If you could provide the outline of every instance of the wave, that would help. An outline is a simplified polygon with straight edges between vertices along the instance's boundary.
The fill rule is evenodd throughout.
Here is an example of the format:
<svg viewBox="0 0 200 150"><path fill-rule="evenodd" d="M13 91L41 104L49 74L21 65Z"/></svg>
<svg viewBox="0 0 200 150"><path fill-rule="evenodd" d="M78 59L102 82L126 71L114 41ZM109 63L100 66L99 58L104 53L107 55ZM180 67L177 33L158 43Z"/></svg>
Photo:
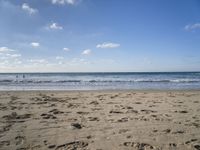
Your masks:
<svg viewBox="0 0 200 150"><path fill-rule="evenodd" d="M200 79L138 79L122 80L91 80L16 80L6 79L2 79L1 81L0 79L0 83L31 83L35 84L44 83L126 83L130 82L141 83L196 83L200 82Z"/></svg>
<svg viewBox="0 0 200 150"><path fill-rule="evenodd" d="M200 79L175 79L170 82L176 82L181 83L179 82L184 83L191 83L200 82Z"/></svg>
<svg viewBox="0 0 200 150"><path fill-rule="evenodd" d="M1 80L0 79L0 83L6 82L10 83L8 82L13 82L13 80L5 79Z"/></svg>
<svg viewBox="0 0 200 150"><path fill-rule="evenodd" d="M200 82L200 79L168 79L154 80L150 79L152 80L136 80L136 82L164 82L169 83L167 82L171 83L169 82L176 83L191 83Z"/></svg>
<svg viewBox="0 0 200 150"><path fill-rule="evenodd" d="M168 80L167 79L161 80L155 80L151 79L147 80L143 79L138 79L134 80L91 80L88 82L141 82L148 83L155 82L168 83L172 82L173 83L191 83L200 82L200 78L199 80L189 79L182 79Z"/></svg>

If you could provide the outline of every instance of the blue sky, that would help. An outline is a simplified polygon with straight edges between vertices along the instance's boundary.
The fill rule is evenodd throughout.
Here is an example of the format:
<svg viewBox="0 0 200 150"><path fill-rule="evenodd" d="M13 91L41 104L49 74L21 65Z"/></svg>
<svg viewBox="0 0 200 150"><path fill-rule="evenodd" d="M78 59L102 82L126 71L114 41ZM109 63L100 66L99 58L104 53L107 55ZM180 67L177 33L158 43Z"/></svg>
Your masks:
<svg viewBox="0 0 200 150"><path fill-rule="evenodd" d="M70 72L125 71L200 71L200 0L14 0L0 0L0 72Z"/></svg>

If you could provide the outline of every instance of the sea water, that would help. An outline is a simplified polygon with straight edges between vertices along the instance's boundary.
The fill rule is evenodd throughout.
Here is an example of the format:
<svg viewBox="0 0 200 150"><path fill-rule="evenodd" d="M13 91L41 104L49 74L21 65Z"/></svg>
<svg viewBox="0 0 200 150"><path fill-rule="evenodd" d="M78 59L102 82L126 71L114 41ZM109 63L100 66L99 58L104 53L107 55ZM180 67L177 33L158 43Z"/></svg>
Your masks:
<svg viewBox="0 0 200 150"><path fill-rule="evenodd" d="M200 89L200 72L145 72L141 73L135 72L114 72L106 73L100 72L102 73L0 73L0 90L43 90L112 90L135 89L153 89L158 90L162 89L165 90L169 89L181 90Z"/></svg>

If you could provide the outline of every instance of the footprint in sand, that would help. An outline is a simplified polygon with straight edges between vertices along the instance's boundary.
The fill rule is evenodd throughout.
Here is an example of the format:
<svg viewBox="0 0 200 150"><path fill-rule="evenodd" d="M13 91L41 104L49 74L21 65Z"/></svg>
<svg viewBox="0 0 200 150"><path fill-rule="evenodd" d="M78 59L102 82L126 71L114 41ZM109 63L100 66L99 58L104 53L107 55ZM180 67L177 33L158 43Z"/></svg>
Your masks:
<svg viewBox="0 0 200 150"><path fill-rule="evenodd" d="M117 122L127 122L129 120L128 117L123 117L125 118L118 119Z"/></svg>
<svg viewBox="0 0 200 150"><path fill-rule="evenodd" d="M11 97L11 101L15 101L15 100L19 99L19 98L15 96L11 96L10 99Z"/></svg>
<svg viewBox="0 0 200 150"><path fill-rule="evenodd" d="M78 104L70 103L66 106L69 108L73 108L71 109L76 108L77 108L81 105Z"/></svg>
<svg viewBox="0 0 200 150"><path fill-rule="evenodd" d="M18 115L16 112L12 112L11 114L3 116L3 118L8 119L6 120L11 120L14 119L12 120L17 119L27 119L31 117L32 115L33 114L28 114Z"/></svg>
<svg viewBox="0 0 200 150"><path fill-rule="evenodd" d="M138 114L138 111L133 109L129 109L126 113L133 113Z"/></svg>
<svg viewBox="0 0 200 150"><path fill-rule="evenodd" d="M200 150L200 145L194 145L194 147L196 150Z"/></svg>
<svg viewBox="0 0 200 150"><path fill-rule="evenodd" d="M98 105L99 103L96 101L93 101L88 104Z"/></svg>
<svg viewBox="0 0 200 150"><path fill-rule="evenodd" d="M97 117L88 117L89 121L99 121L99 118Z"/></svg>
<svg viewBox="0 0 200 150"><path fill-rule="evenodd" d="M16 145L20 145L24 143L25 137L23 136L17 136L16 138L15 136L16 144Z"/></svg>
<svg viewBox="0 0 200 150"><path fill-rule="evenodd" d="M113 113L122 114L124 112L117 110L112 110L108 113Z"/></svg>
<svg viewBox="0 0 200 150"><path fill-rule="evenodd" d="M181 134L185 133L185 131L179 130L171 133L174 134Z"/></svg>
<svg viewBox="0 0 200 150"><path fill-rule="evenodd" d="M132 138L132 135L127 135L126 138L128 139Z"/></svg>
<svg viewBox="0 0 200 150"><path fill-rule="evenodd" d="M81 129L82 127L82 125L78 123L71 123L71 125L73 128L74 129Z"/></svg>
<svg viewBox="0 0 200 150"><path fill-rule="evenodd" d="M64 150L62 149L71 150L80 150L85 149L88 145L88 143L83 141L73 141L75 142L71 142L60 145L57 146L55 150Z"/></svg>
<svg viewBox="0 0 200 150"><path fill-rule="evenodd" d="M157 132L159 131L155 129L151 132L157 133L155 132Z"/></svg>
<svg viewBox="0 0 200 150"><path fill-rule="evenodd" d="M118 133L120 134L125 133L129 131L129 129L120 129Z"/></svg>
<svg viewBox="0 0 200 150"><path fill-rule="evenodd" d="M184 110L180 111L178 112L180 113L188 113L188 111Z"/></svg>
<svg viewBox="0 0 200 150"><path fill-rule="evenodd" d="M1 130L0 128L0 134L3 133L7 131L9 131L13 124L11 123L7 124L9 125L4 126L3 125Z"/></svg>
<svg viewBox="0 0 200 150"><path fill-rule="evenodd" d="M165 133L170 133L171 131L171 129L167 129L162 131Z"/></svg>
<svg viewBox="0 0 200 150"><path fill-rule="evenodd" d="M141 112L145 112L147 114L152 113L156 113L157 111L152 110L142 109Z"/></svg>
<svg viewBox="0 0 200 150"><path fill-rule="evenodd" d="M135 104L143 104L140 102L135 102Z"/></svg>
<svg viewBox="0 0 200 150"><path fill-rule="evenodd" d="M3 111L7 110L8 108L8 107L3 105L3 104L0 103L0 110Z"/></svg>
<svg viewBox="0 0 200 150"><path fill-rule="evenodd" d="M89 114L89 112L84 112L80 111L76 113L78 114L85 115Z"/></svg>
<svg viewBox="0 0 200 150"><path fill-rule="evenodd" d="M185 142L185 144L189 144L197 141L197 139L192 139L190 140Z"/></svg>
<svg viewBox="0 0 200 150"><path fill-rule="evenodd" d="M118 95L114 95L109 98L113 99L115 98L118 97Z"/></svg>
<svg viewBox="0 0 200 150"><path fill-rule="evenodd" d="M153 149L155 148L151 145L147 143L143 143L133 142L124 142L123 145L127 147L134 147L138 149L139 150L152 149Z"/></svg>
<svg viewBox="0 0 200 150"><path fill-rule="evenodd" d="M53 113L54 115L59 114L63 114L65 112L60 111L57 109L52 109L54 110L50 110L49 113Z"/></svg>
<svg viewBox="0 0 200 150"><path fill-rule="evenodd" d="M157 106L155 105L149 105L150 108L155 107Z"/></svg>
<svg viewBox="0 0 200 150"><path fill-rule="evenodd" d="M48 147L49 149L53 149L57 146L55 145L49 145Z"/></svg>
<svg viewBox="0 0 200 150"><path fill-rule="evenodd" d="M0 141L0 148L4 147L5 146L9 146L10 145L10 141Z"/></svg>
<svg viewBox="0 0 200 150"><path fill-rule="evenodd" d="M175 143L169 143L169 147L172 148L176 148L177 146L177 144Z"/></svg>
<svg viewBox="0 0 200 150"><path fill-rule="evenodd" d="M46 119L54 119L58 118L53 115L44 113L40 115L43 117L41 118Z"/></svg>

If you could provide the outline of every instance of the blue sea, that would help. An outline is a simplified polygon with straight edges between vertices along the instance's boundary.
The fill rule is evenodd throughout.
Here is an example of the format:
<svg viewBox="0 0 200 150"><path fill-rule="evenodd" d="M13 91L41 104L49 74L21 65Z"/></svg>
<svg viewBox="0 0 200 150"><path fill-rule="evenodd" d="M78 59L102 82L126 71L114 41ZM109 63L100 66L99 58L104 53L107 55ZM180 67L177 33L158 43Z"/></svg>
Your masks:
<svg viewBox="0 0 200 150"><path fill-rule="evenodd" d="M102 73L0 73L0 91L11 90L113 90L134 89L138 90L142 89L169 90L173 89L178 90L190 90L195 89L200 90L200 72L145 72L141 73L131 72L120 72L106 73L100 72Z"/></svg>

